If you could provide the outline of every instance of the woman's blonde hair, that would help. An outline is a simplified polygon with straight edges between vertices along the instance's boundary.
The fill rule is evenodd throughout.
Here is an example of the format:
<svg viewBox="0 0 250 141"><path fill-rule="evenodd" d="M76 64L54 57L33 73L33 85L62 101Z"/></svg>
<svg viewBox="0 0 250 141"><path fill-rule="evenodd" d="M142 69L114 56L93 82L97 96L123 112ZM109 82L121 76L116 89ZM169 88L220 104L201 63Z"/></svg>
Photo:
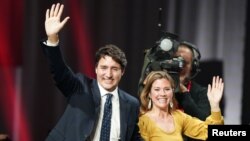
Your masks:
<svg viewBox="0 0 250 141"><path fill-rule="evenodd" d="M140 114L142 114L146 113L146 112L151 110L152 106L148 107L150 100L151 100L149 96L150 90L151 92L152 85L156 80L161 79L165 79L169 81L173 90L173 96L172 101L173 103L172 108L169 104L169 113L171 113L173 109L174 110L175 110L177 106L177 102L174 96L174 92L175 84L173 78L165 71L153 71L149 73L145 79L144 84L144 88L143 88L141 93L140 94L140 99L141 105L140 110Z"/></svg>

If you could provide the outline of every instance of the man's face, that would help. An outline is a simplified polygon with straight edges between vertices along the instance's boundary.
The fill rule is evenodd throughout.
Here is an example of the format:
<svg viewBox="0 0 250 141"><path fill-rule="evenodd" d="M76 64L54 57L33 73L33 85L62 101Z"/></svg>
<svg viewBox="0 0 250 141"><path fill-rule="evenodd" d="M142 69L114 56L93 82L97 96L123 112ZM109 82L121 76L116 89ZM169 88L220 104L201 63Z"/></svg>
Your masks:
<svg viewBox="0 0 250 141"><path fill-rule="evenodd" d="M96 71L97 79L97 80L104 89L108 91L112 91L117 87L122 76L124 72L121 68L121 65L112 59L113 58L109 56L105 56L101 58L98 63L95 70Z"/></svg>
<svg viewBox="0 0 250 141"><path fill-rule="evenodd" d="M184 61L184 66L181 72L180 73L180 80L182 84L183 82L183 85L188 78L189 77L191 76L192 64L192 59L193 55L191 49L185 46L186 45L182 45L180 46L179 47L177 53L176 51L176 56L180 56L183 57Z"/></svg>

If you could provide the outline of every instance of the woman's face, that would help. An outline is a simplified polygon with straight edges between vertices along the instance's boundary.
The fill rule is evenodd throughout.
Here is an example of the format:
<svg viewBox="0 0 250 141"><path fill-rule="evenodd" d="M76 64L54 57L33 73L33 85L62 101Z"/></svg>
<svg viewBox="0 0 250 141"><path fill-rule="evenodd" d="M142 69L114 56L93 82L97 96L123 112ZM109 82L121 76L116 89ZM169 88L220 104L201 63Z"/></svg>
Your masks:
<svg viewBox="0 0 250 141"><path fill-rule="evenodd" d="M173 89L172 89L170 81L164 78L160 79L158 79L155 81L153 83L149 94L152 100L153 106L153 108L158 108L164 110L166 110L167 109L169 104L172 100L173 94Z"/></svg>

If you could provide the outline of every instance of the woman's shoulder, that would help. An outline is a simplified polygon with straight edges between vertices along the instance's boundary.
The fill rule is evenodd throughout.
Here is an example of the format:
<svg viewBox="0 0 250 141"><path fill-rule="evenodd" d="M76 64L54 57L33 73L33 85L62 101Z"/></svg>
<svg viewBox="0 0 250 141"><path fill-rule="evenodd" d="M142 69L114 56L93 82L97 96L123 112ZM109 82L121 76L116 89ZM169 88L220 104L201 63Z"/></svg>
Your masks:
<svg viewBox="0 0 250 141"><path fill-rule="evenodd" d="M154 124L153 120L151 119L149 114L147 113L140 115L139 120L139 122L143 125L152 126L150 125Z"/></svg>
<svg viewBox="0 0 250 141"><path fill-rule="evenodd" d="M147 113L140 115L139 118L141 121L149 121L150 119L150 118Z"/></svg>
<svg viewBox="0 0 250 141"><path fill-rule="evenodd" d="M172 112L174 116L175 115L186 115L186 113L185 113L181 110L179 109L177 109Z"/></svg>
<svg viewBox="0 0 250 141"><path fill-rule="evenodd" d="M181 110L178 109L174 111L173 110L172 114L174 118L179 118L183 119L187 117L188 115L189 117L189 115L185 113Z"/></svg>

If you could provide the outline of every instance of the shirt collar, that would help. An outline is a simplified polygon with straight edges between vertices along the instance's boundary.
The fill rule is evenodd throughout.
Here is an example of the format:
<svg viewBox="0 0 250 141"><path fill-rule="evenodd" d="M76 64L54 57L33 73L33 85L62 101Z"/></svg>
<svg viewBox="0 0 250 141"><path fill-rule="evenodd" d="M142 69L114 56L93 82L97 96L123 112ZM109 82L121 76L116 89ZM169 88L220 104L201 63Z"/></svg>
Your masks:
<svg viewBox="0 0 250 141"><path fill-rule="evenodd" d="M100 92L101 97L103 97L107 94L109 93L113 94L113 99L117 99L118 97L118 87L116 87L114 91L110 92L104 89L99 83L98 81L98 85Z"/></svg>

